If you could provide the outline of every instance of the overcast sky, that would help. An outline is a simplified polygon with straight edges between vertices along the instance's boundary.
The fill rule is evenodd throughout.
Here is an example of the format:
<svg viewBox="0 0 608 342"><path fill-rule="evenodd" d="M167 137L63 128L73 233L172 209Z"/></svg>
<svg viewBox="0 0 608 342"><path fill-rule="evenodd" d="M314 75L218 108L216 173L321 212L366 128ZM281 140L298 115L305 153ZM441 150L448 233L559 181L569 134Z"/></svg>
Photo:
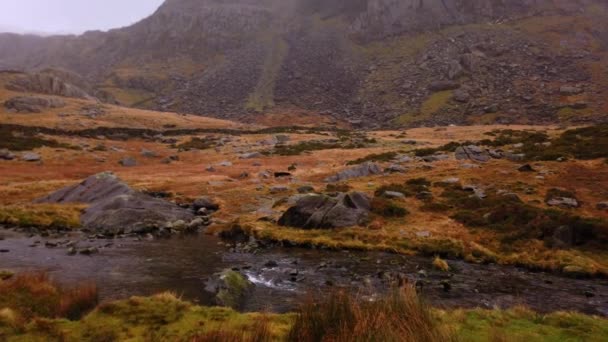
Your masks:
<svg viewBox="0 0 608 342"><path fill-rule="evenodd" d="M0 31L26 32L65 33L81 33L88 30L106 30L130 25L150 15L162 4L164 0L0 0Z"/></svg>

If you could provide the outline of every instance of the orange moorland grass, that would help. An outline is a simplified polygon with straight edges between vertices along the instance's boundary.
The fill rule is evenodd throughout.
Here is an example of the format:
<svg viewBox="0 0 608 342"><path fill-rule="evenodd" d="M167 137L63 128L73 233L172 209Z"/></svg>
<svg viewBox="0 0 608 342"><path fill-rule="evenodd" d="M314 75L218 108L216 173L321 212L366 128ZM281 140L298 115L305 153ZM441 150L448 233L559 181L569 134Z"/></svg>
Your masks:
<svg viewBox="0 0 608 342"><path fill-rule="evenodd" d="M0 308L9 309L21 320L25 322L33 318L54 318L58 317L76 320L94 308L98 303L98 293L96 285L92 283L84 283L69 289L60 287L44 272L34 272L20 274L0 282Z"/></svg>
<svg viewBox="0 0 608 342"><path fill-rule="evenodd" d="M232 329L228 329L220 327L219 329L210 331L196 336L192 338L191 342L269 342L274 340L273 335L268 317L262 315L256 319L247 330L236 331Z"/></svg>
<svg viewBox="0 0 608 342"><path fill-rule="evenodd" d="M409 285L400 289L395 289L388 295L376 301L365 301L343 291L334 292L327 299L320 303L310 300L304 303L299 311L289 335L289 340L305 342L321 341L344 342L359 341L432 342L453 341L457 340L452 333L439 326L430 309L418 297L414 288Z"/></svg>

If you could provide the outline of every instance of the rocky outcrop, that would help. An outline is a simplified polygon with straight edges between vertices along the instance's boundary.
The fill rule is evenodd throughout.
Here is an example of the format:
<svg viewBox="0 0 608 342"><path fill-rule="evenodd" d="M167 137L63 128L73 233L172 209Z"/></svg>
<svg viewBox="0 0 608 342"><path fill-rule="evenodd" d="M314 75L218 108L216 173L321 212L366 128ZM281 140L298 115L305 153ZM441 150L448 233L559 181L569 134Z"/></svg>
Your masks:
<svg viewBox="0 0 608 342"><path fill-rule="evenodd" d="M164 229L180 230L195 229L200 227L193 227L189 223L194 222L195 218L191 211L183 209L172 203L135 191L111 173L103 173L89 177L80 183L65 188L51 194L37 201L39 203L77 203L90 204L81 216L81 223L84 228L106 235L150 233Z"/></svg>
<svg viewBox="0 0 608 342"><path fill-rule="evenodd" d="M365 177L382 173L381 167L374 163L366 163L347 169L325 179L325 182L338 182L356 178Z"/></svg>
<svg viewBox="0 0 608 342"><path fill-rule="evenodd" d="M65 106L65 102L63 100L56 98L49 98L29 96L20 96L8 100L3 104L7 109L15 111L21 113L39 113L45 109L54 108L60 108Z"/></svg>
<svg viewBox="0 0 608 342"><path fill-rule="evenodd" d="M488 151L478 146L472 145L467 146L462 146L457 148L455 152L455 156L457 160L469 160L477 162L485 163L491 159L491 157Z"/></svg>
<svg viewBox="0 0 608 342"><path fill-rule="evenodd" d="M326 229L355 226L363 224L368 217L371 207L370 199L364 194L357 192L351 193L340 193L335 197L331 197L324 195L309 195L302 198L297 201L296 205L288 209L278 221L279 225L293 227L308 229Z"/></svg>
<svg viewBox="0 0 608 342"><path fill-rule="evenodd" d="M33 73L19 77L12 81L7 85L7 89L22 92L31 92L68 97L94 99L88 94L83 90L74 85L68 83L60 78L49 73Z"/></svg>

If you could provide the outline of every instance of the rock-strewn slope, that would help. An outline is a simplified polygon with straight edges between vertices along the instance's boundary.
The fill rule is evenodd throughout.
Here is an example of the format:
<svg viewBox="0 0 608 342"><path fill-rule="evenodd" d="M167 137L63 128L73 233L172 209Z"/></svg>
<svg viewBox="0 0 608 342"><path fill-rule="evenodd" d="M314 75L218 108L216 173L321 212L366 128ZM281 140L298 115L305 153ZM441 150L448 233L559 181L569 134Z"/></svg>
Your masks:
<svg viewBox="0 0 608 342"><path fill-rule="evenodd" d="M80 74L97 85L95 90L110 94L123 104L164 110L182 111L251 121L253 114L295 108L324 114L336 120L362 120L368 127L404 125L495 122L584 122L601 120L608 107L598 99L606 88L605 68L608 58L608 10L603 0L515 0L511 1L471 0L258 0L168 0L153 15L130 27L106 32L88 32L81 36L36 37L0 34L0 65L15 68L59 67Z"/></svg>

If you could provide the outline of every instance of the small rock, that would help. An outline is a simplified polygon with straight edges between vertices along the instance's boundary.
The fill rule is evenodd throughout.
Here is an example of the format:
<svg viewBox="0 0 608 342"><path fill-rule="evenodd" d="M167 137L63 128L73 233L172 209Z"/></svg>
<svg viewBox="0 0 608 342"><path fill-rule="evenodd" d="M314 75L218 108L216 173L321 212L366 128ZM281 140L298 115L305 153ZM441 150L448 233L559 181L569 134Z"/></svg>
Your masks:
<svg viewBox="0 0 608 342"><path fill-rule="evenodd" d="M407 168L396 164L392 164L384 170L387 173L405 173L409 170Z"/></svg>
<svg viewBox="0 0 608 342"><path fill-rule="evenodd" d="M416 235L417 237L422 238L429 238L431 235L432 234L428 231L420 231L422 232L417 232Z"/></svg>
<svg viewBox="0 0 608 342"><path fill-rule="evenodd" d="M230 167L234 164L232 162L228 161L221 161L223 162L219 163L219 166L226 167Z"/></svg>
<svg viewBox="0 0 608 342"><path fill-rule="evenodd" d="M220 207L211 197L207 196L201 196L192 203L192 208L193 206L194 211L199 212L203 209L205 209L205 213L209 212L210 211L216 211L220 209Z"/></svg>
<svg viewBox="0 0 608 342"><path fill-rule="evenodd" d="M150 158L156 158L157 156L156 152L150 150L144 149L141 150L141 154L143 157Z"/></svg>
<svg viewBox="0 0 608 342"><path fill-rule="evenodd" d="M97 253L100 251L95 247L88 247L90 248L81 249L79 253L83 255L92 255Z"/></svg>
<svg viewBox="0 0 608 342"><path fill-rule="evenodd" d="M239 155L239 159L250 159L261 158L262 156L262 154L258 152L250 152L252 153L247 153Z"/></svg>
<svg viewBox="0 0 608 342"><path fill-rule="evenodd" d="M385 191L383 194L384 197L392 199L405 198L405 196L403 193L394 191Z"/></svg>
<svg viewBox="0 0 608 342"><path fill-rule="evenodd" d="M583 89L579 87L573 86L561 86L559 90L560 94L563 95L568 96L575 95L579 94L583 92Z"/></svg>
<svg viewBox="0 0 608 342"><path fill-rule="evenodd" d="M520 166L518 169L519 172L535 172L535 170L530 164L527 164Z"/></svg>
<svg viewBox="0 0 608 342"><path fill-rule="evenodd" d="M42 158L41 157L39 154L31 152L28 152L24 154L21 157L23 161L30 162L34 162L41 161Z"/></svg>
<svg viewBox="0 0 608 342"><path fill-rule="evenodd" d="M562 197L553 197L546 201L547 205L552 206L556 206L562 208L578 208L580 205L578 201L574 198Z"/></svg>
<svg viewBox="0 0 608 342"><path fill-rule="evenodd" d="M132 157L125 157L119 161L119 164L124 167L133 167L138 165L136 164L138 164L136 159Z"/></svg>
<svg viewBox="0 0 608 342"><path fill-rule="evenodd" d="M293 175L289 172L275 172L274 175L275 178L281 178L290 177Z"/></svg>
<svg viewBox="0 0 608 342"><path fill-rule="evenodd" d="M436 155L426 156L422 157L422 160L429 163L447 160L451 159L450 158L450 156L445 154L438 154L440 155Z"/></svg>
<svg viewBox="0 0 608 342"><path fill-rule="evenodd" d="M450 90L454 90L460 88L460 84L456 82L450 81L436 81L431 83L428 87L429 91L436 92Z"/></svg>
<svg viewBox="0 0 608 342"><path fill-rule="evenodd" d="M0 160L12 160L16 158L16 156L11 152L7 149L0 149Z"/></svg>
<svg viewBox="0 0 608 342"><path fill-rule="evenodd" d="M505 152L503 155L507 160L515 162L522 161L525 159L525 154L516 154L508 152Z"/></svg>
<svg viewBox="0 0 608 342"><path fill-rule="evenodd" d="M309 185L304 185L306 186L302 186L297 189L298 193L303 194L313 193L315 191L314 187Z"/></svg>
<svg viewBox="0 0 608 342"><path fill-rule="evenodd" d="M263 265L265 266L263 267L272 268L278 267L278 263L275 261L271 260L267 262Z"/></svg>
<svg viewBox="0 0 608 342"><path fill-rule="evenodd" d="M288 186L280 185L275 185L270 188L270 192L271 194L275 194L284 192L288 192L289 191L289 187Z"/></svg>

